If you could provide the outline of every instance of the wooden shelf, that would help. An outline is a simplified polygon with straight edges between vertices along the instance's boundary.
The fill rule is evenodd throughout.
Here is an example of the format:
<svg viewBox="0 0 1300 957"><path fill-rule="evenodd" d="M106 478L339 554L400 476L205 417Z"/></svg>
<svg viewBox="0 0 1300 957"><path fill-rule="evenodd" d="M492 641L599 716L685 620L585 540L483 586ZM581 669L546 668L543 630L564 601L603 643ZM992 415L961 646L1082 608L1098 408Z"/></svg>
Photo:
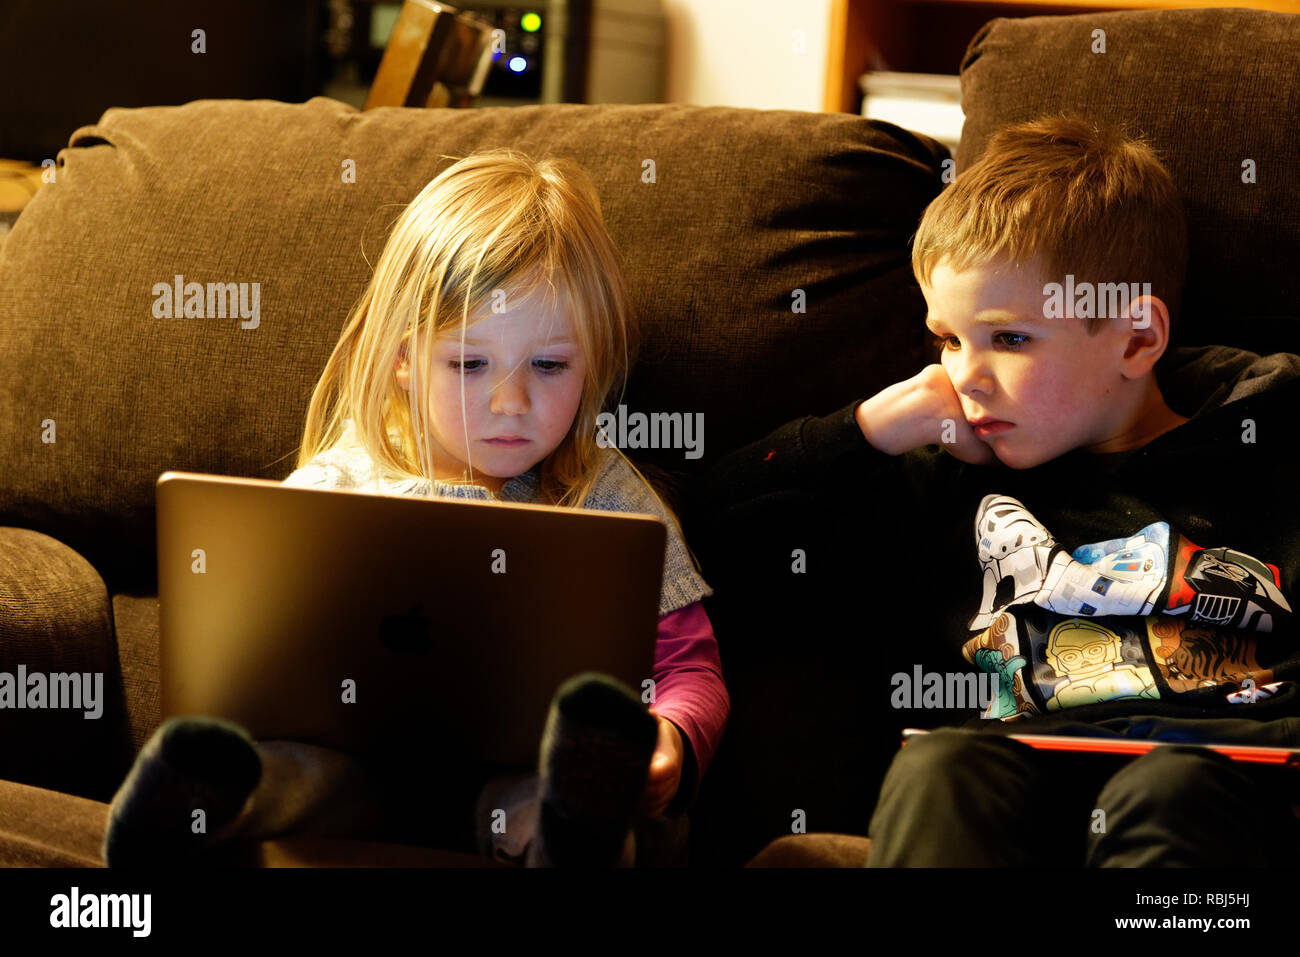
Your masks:
<svg viewBox="0 0 1300 957"><path fill-rule="evenodd" d="M1045 0L833 0L824 111L860 113L859 77L869 69L956 75L968 42L986 21L999 17L1019 17L1144 9L1188 9L1236 7L1300 14L1300 0L1058 0L1052 3Z"/></svg>

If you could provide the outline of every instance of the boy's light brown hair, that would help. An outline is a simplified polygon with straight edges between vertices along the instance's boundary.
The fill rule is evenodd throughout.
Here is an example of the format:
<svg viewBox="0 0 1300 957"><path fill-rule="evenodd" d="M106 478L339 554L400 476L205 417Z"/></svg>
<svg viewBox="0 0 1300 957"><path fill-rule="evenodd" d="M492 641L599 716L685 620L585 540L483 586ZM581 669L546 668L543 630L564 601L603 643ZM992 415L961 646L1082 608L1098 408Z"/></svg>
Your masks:
<svg viewBox="0 0 1300 957"><path fill-rule="evenodd" d="M913 241L912 262L917 280L928 286L933 269L944 260L955 272L1005 256L1022 266L1040 256L1044 267L1043 283L1064 283L1069 273L1077 283L1150 283L1150 293L1167 304L1172 329L1180 310L1187 258L1186 220L1182 202L1170 175L1148 143L1119 129L1100 126L1080 117L1054 116L1000 128L991 138L981 158L959 174L926 209ZM1110 320L1098 316L1080 319L1089 335L1096 335Z"/></svg>

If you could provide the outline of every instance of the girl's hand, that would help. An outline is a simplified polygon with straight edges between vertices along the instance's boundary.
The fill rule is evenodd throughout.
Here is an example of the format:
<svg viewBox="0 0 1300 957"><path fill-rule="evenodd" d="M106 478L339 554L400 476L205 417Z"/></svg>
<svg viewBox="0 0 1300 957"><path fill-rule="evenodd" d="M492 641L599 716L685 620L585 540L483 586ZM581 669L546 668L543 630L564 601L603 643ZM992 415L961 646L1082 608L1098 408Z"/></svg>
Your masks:
<svg viewBox="0 0 1300 957"><path fill-rule="evenodd" d="M670 721L660 715L655 715L659 725L659 736L650 764L643 804L644 811L649 817L656 818L662 817L676 795L680 785L685 753L680 730Z"/></svg>

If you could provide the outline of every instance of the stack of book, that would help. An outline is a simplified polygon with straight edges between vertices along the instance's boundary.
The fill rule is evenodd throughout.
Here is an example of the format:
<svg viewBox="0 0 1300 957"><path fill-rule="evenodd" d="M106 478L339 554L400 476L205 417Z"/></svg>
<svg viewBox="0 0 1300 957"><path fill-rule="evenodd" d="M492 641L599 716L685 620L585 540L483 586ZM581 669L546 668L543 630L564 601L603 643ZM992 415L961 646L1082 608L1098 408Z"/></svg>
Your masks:
<svg viewBox="0 0 1300 957"><path fill-rule="evenodd" d="M954 155L960 138L964 117L961 106L959 79L956 75L944 75L874 71L861 75L859 85L863 94L862 115L868 118L886 121L929 136L947 145Z"/></svg>

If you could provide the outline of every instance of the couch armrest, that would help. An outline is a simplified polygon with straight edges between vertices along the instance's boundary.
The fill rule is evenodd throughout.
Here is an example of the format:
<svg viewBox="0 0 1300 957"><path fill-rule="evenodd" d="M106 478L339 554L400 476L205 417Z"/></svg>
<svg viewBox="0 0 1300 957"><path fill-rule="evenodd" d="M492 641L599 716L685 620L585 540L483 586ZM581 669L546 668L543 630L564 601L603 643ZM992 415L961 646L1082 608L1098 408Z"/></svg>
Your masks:
<svg viewBox="0 0 1300 957"><path fill-rule="evenodd" d="M0 777L93 797L101 796L107 770L121 763L121 749L126 743L113 615L106 586L96 569L74 550L48 535L26 528L0 527L0 688Z"/></svg>

